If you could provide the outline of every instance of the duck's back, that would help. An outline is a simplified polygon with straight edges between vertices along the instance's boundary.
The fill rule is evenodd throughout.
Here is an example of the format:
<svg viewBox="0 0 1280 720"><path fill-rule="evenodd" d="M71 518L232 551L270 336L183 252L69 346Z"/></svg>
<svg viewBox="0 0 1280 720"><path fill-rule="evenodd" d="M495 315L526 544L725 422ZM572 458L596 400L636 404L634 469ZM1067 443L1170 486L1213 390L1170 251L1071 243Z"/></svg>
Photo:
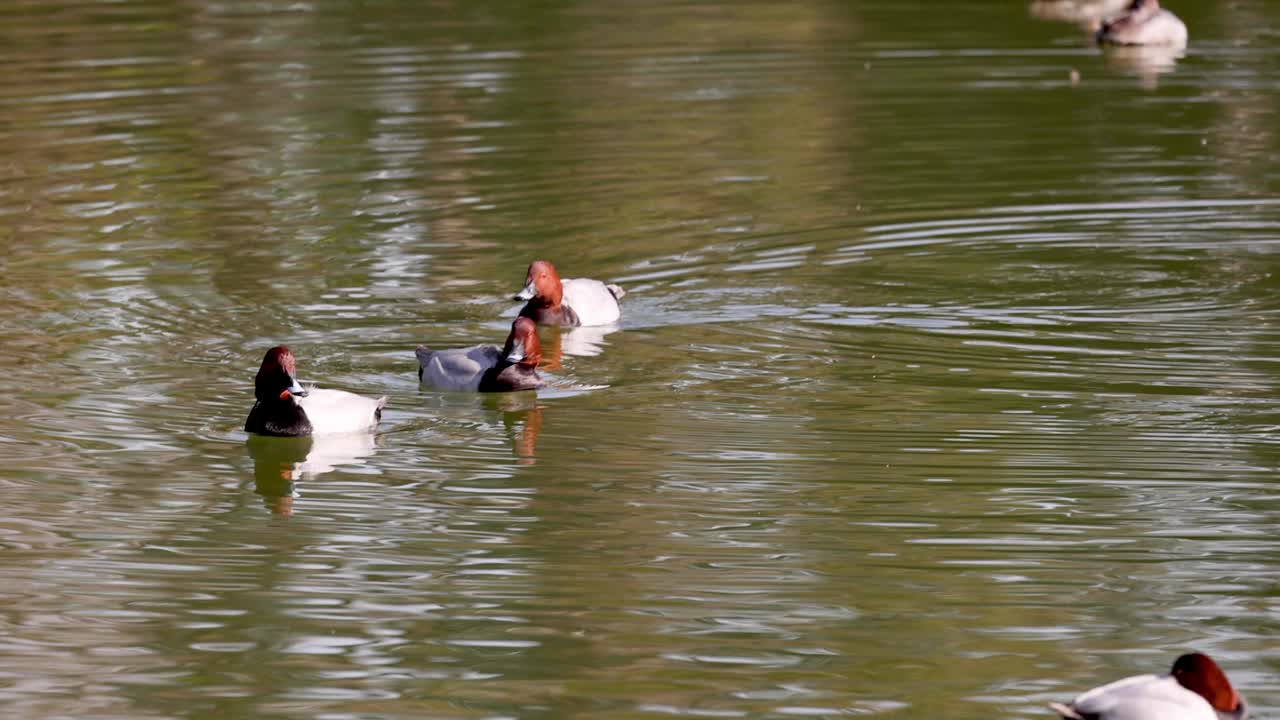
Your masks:
<svg viewBox="0 0 1280 720"><path fill-rule="evenodd" d="M377 428L387 398L371 399L345 391L328 389L310 389L305 396L296 398L298 405L302 408L311 424L313 434L353 432L368 432Z"/></svg>
<svg viewBox="0 0 1280 720"><path fill-rule="evenodd" d="M572 309L577 316L581 325L606 325L617 321L620 316L620 308L618 302L619 289L617 293L608 285L598 280L579 278L562 280L562 303Z"/></svg>
<svg viewBox="0 0 1280 720"><path fill-rule="evenodd" d="M424 347L417 348L416 352L420 365L420 381L439 389L465 391L476 391L485 372L497 365L501 358L501 350L492 344L466 348L432 351Z"/></svg>
<svg viewBox="0 0 1280 720"><path fill-rule="evenodd" d="M1217 714L1203 697L1181 686L1172 676L1141 675L1123 679L1088 691L1075 699L1070 707L1082 717L1106 720L1219 720Z"/></svg>

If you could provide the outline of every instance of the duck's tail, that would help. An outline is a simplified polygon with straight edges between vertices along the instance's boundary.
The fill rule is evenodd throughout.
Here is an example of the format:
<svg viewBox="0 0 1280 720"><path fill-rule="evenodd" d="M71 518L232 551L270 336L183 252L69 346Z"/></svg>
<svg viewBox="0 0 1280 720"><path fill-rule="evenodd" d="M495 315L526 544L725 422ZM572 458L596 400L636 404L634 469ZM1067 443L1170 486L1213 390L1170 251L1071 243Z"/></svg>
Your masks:
<svg viewBox="0 0 1280 720"><path fill-rule="evenodd" d="M606 287L617 300L621 299L625 296L626 292L622 287L615 284L606 284Z"/></svg>

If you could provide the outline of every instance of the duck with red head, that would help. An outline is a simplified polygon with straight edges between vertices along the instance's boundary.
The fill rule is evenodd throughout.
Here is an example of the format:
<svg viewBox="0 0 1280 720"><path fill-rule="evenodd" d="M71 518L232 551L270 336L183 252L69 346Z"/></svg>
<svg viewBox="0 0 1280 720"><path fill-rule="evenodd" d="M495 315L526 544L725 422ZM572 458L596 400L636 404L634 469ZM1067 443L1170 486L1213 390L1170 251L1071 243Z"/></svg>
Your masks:
<svg viewBox="0 0 1280 720"><path fill-rule="evenodd" d="M491 392L508 392L535 389L545 385L535 370L541 359L541 349L534 321L526 317L518 317L513 323L504 346L485 345L434 351L420 345L416 350L419 366L418 377L422 384L445 390Z"/></svg>
<svg viewBox="0 0 1280 720"><path fill-rule="evenodd" d="M1126 678L1085 692L1068 704L1050 703L1050 707L1066 720L1244 720L1248 713L1247 703L1233 688L1223 672L1212 659L1201 653L1188 653L1177 658L1170 672L1164 675L1142 675Z"/></svg>
<svg viewBox="0 0 1280 720"><path fill-rule="evenodd" d="M1100 44L1148 46L1158 46L1170 48L1183 48L1187 45L1188 33L1185 24L1169 10L1161 8L1159 0L1133 0L1126 14L1116 19L1105 22L1097 32L1094 39Z"/></svg>
<svg viewBox="0 0 1280 720"><path fill-rule="evenodd" d="M626 294L621 287L596 280L582 278L562 280L551 262L539 259L529 266L524 287L513 299L528 301L519 314L541 324L564 326L605 325L616 322L620 317L619 299Z"/></svg>
<svg viewBox="0 0 1280 720"><path fill-rule="evenodd" d="M375 431L387 398L370 399L344 391L301 387L296 378L296 362L292 353L287 346L276 346L267 351L255 379L255 403L246 421L245 431L261 435L294 437L329 433Z"/></svg>

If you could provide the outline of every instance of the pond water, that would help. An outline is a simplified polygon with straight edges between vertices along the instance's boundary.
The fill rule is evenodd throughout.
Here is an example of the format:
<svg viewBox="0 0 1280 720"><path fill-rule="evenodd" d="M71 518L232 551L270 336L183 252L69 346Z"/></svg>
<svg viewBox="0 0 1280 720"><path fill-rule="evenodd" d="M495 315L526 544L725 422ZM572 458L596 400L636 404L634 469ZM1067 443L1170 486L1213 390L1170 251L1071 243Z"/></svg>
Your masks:
<svg viewBox="0 0 1280 720"><path fill-rule="evenodd" d="M0 698L9 716L28 718L573 718L869 716L964 719L1051 717L1044 704L1122 675L1163 670L1188 647L1215 655L1261 718L1280 712L1280 416L1274 408L1280 357L1277 4L1258 1L1171 4L1192 30L1185 57L1098 52L1080 28L1004 0L576 3L17 0L0 9L0 388ZM420 389L412 349L502 342L528 262L538 258L627 288L619 328L542 332L548 390L499 397ZM280 342L294 348L302 380L390 398L380 432L373 438L249 441L242 429L262 352Z"/></svg>

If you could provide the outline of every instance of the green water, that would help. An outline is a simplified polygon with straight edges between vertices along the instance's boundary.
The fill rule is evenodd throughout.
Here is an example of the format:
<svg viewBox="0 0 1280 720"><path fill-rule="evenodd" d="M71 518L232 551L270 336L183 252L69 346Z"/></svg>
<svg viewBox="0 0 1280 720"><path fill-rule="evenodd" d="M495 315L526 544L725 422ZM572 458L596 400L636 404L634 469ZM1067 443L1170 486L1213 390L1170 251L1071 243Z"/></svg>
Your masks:
<svg viewBox="0 0 1280 720"><path fill-rule="evenodd" d="M1100 54L1075 25L1034 18L1023 2L410 2L55 2L24 0L0 7L0 252L0 715L25 718L295 718L299 719L785 717L1049 718L1045 703L1130 673L1162 671L1188 647L1216 656L1260 718L1280 711L1280 505L1275 391L1280 355L1276 6L1260 1L1174 4L1193 38L1184 58ZM419 389L412 349L502 341L530 260L626 286L620 328L542 332L549 390L501 397ZM304 381L390 398L377 438L246 442L253 373L267 346L291 345Z"/></svg>

